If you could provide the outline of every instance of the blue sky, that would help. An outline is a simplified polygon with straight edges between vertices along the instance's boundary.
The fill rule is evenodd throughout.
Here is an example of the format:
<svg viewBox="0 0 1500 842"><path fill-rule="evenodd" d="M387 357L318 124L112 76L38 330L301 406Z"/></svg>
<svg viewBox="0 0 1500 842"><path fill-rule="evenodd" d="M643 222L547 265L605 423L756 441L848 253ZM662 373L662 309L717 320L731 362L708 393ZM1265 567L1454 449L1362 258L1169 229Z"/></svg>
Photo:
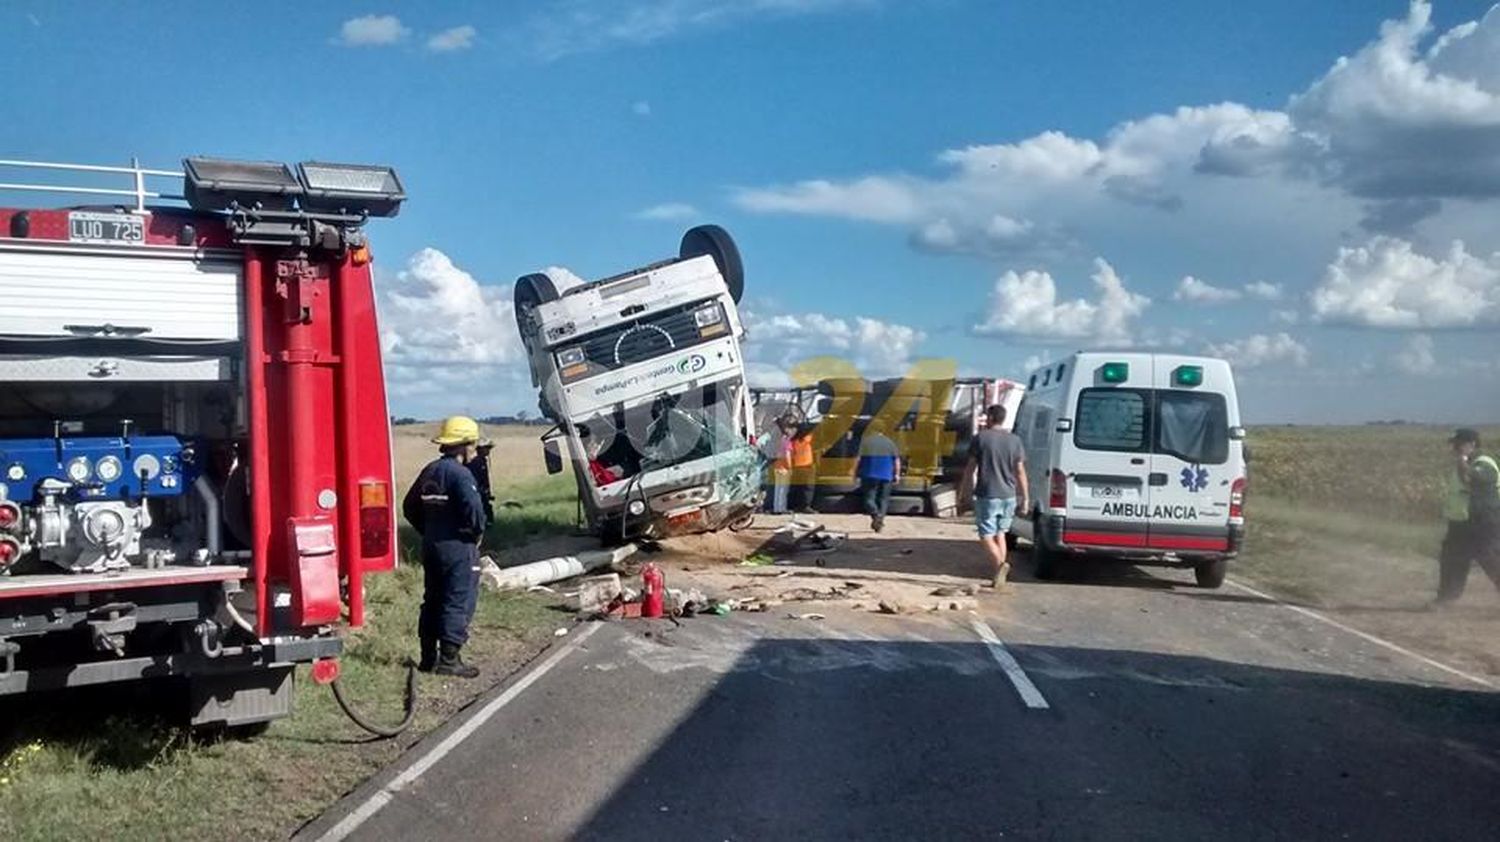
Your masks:
<svg viewBox="0 0 1500 842"><path fill-rule="evenodd" d="M1500 13L1479 2L1042 3L989 0L559 0L533 3L143 4L7 3L0 11L0 69L12 83L0 98L0 157L171 165L183 155L385 162L398 167L412 197L398 218L371 226L379 263L394 411L421 415L534 408L507 302L513 277L550 266L596 277L673 253L682 229L701 220L724 223L738 238L747 261L747 313L755 378L775 382L800 358L831 352L875 375L900 374L915 358L952 357L964 372L1019 376L1028 364L1089 346L1154 346L1226 355L1239 365L1244 412L1253 421L1500 420Z"/></svg>

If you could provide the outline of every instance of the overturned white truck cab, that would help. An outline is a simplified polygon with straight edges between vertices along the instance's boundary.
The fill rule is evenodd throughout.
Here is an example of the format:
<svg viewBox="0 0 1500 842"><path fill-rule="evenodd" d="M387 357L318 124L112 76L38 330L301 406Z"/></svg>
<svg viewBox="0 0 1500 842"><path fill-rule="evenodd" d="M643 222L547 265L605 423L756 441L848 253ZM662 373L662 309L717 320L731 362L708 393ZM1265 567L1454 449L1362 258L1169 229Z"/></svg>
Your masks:
<svg viewBox="0 0 1500 842"><path fill-rule="evenodd" d="M515 312L543 415L557 425L542 437L550 473L563 471L564 447L577 481L580 500L590 526L606 542L657 538L731 528L747 523L760 504L763 458L757 448L740 344L744 332L736 306L743 291L743 266L733 239L719 226L705 225L687 231L677 257L592 282L566 282L538 273L519 278L515 287Z"/></svg>

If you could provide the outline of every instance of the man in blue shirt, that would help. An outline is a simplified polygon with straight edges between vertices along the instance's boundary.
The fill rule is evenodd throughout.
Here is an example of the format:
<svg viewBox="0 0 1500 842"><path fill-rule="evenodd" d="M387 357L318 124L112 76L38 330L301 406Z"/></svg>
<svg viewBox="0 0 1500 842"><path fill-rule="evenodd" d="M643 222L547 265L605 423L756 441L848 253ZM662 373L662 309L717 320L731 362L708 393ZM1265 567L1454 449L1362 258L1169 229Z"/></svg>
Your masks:
<svg viewBox="0 0 1500 842"><path fill-rule="evenodd" d="M861 439L857 469L857 476L860 481L864 512L870 516L872 530L878 533L882 531L892 489L899 479L901 471L901 459L897 446L885 433L885 425L878 418L868 425Z"/></svg>

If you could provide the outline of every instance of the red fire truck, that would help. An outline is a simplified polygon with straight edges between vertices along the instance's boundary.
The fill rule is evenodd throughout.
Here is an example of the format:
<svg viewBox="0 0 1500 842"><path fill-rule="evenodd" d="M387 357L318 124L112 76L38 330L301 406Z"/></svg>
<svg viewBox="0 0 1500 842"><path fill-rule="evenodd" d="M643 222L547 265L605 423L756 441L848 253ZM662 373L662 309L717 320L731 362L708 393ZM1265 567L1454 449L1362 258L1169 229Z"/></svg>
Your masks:
<svg viewBox="0 0 1500 842"><path fill-rule="evenodd" d="M311 662L314 680L332 682L338 673L342 628L364 622L363 574L390 570L395 562L391 445L365 222L395 215L406 196L395 172L387 167L308 162L296 165L189 157L180 171L0 160L0 193L81 197L92 204L55 209L0 207L0 696L153 678L180 692L190 724L251 729L290 712L294 665Z"/></svg>

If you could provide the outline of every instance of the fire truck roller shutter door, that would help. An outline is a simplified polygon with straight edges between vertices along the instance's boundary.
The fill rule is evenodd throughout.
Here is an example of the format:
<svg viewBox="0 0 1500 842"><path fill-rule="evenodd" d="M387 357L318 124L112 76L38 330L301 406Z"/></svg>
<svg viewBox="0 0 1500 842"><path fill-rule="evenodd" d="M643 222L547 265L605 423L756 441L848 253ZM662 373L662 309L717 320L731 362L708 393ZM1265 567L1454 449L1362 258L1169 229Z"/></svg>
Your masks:
<svg viewBox="0 0 1500 842"><path fill-rule="evenodd" d="M742 298L744 287L744 276L742 260L735 242L726 230L719 226L710 224L695 227L687 231L682 238L679 253L680 258L684 260L706 255L712 257L719 269L734 302L738 304Z"/></svg>

